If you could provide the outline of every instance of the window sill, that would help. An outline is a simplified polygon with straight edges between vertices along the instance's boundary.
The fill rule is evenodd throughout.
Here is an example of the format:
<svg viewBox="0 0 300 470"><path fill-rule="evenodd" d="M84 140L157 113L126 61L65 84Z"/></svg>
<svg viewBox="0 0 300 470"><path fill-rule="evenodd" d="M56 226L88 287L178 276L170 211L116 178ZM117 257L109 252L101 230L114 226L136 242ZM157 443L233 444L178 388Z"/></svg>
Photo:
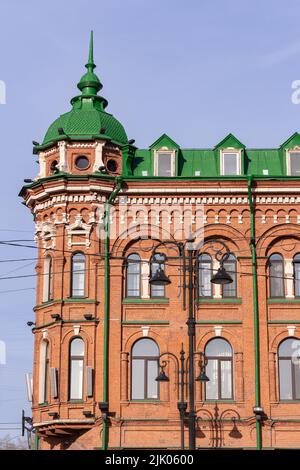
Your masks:
<svg viewBox="0 0 300 470"><path fill-rule="evenodd" d="M293 399L289 400L281 400L275 403L279 404L277 405L284 404L300 404L300 399L296 400L298 399L294 400L296 399L291 400Z"/></svg>
<svg viewBox="0 0 300 470"><path fill-rule="evenodd" d="M47 402L43 402L45 403L38 403L39 408L40 407L44 407L49 406L49 403Z"/></svg>
<svg viewBox="0 0 300 470"><path fill-rule="evenodd" d="M86 402L83 400L77 400L73 399L75 400L70 399L67 403L70 404L83 404Z"/></svg>
<svg viewBox="0 0 300 470"><path fill-rule="evenodd" d="M158 399L152 399L154 400L148 399L135 399L127 401L130 403L148 404L146 403L158 403L158 404L162 403L162 401Z"/></svg>
<svg viewBox="0 0 300 470"><path fill-rule="evenodd" d="M135 298L130 298L126 297L128 298L124 298L122 302L124 304L138 303L147 304L158 304L162 303L167 304L169 303L169 299L167 298L153 298L149 299Z"/></svg>
<svg viewBox="0 0 300 470"><path fill-rule="evenodd" d="M300 298L270 298L266 300L268 304L281 303L300 303Z"/></svg>
<svg viewBox="0 0 300 470"><path fill-rule="evenodd" d="M87 297L70 297L62 300L64 301L62 302L69 303L73 303L71 302L78 303L94 303L98 304L100 302L95 299L90 299Z"/></svg>
<svg viewBox="0 0 300 470"><path fill-rule="evenodd" d="M224 303L224 304L228 303L232 303L241 304L243 299L239 298L199 298L196 301L196 303L208 303L215 304Z"/></svg>
<svg viewBox="0 0 300 470"><path fill-rule="evenodd" d="M236 403L236 400L230 399L226 400L228 399L210 399L208 400L204 400L204 402L202 403L206 404L223 403L234 403L232 404Z"/></svg>

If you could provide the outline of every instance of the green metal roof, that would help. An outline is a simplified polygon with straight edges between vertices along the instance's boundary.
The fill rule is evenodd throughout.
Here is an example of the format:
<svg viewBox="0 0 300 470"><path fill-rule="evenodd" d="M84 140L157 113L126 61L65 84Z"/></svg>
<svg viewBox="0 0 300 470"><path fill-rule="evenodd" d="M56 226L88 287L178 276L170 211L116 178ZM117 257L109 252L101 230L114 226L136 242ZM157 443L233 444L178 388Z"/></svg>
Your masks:
<svg viewBox="0 0 300 470"><path fill-rule="evenodd" d="M92 140L96 138L106 139L121 145L126 144L128 140L126 133L122 125L113 115L106 112L105 109L108 103L104 97L98 95L98 91L102 90L102 85L94 70L95 66L93 58L93 33L91 32L88 63L86 65L87 71L82 77L77 86L81 92L81 95L75 97L71 100L72 110L62 115L51 124L45 135L42 145L36 147L39 150L46 147L57 141L68 138L72 140Z"/></svg>
<svg viewBox="0 0 300 470"><path fill-rule="evenodd" d="M296 146L300 146L300 134L294 133L291 137L284 142L280 147L271 149L253 149L247 148L234 136L231 133L212 149L186 149L182 148L168 136L164 134L158 139L147 149L137 149L133 161L133 176L140 177L153 177L153 157L154 151L162 147L165 147L176 152L177 165L176 176L193 178L200 174L199 178L212 177L223 177L220 173L220 153L223 148L230 147L241 150L242 166L241 176L254 175L259 177L267 176L282 177L286 176L286 168L285 149L292 149Z"/></svg>

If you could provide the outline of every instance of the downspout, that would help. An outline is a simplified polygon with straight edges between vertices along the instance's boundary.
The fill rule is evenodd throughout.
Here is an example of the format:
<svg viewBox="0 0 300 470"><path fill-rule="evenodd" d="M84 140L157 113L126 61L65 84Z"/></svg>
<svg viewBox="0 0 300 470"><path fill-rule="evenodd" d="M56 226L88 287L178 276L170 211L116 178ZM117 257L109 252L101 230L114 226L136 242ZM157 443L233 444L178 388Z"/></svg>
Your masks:
<svg viewBox="0 0 300 470"><path fill-rule="evenodd" d="M105 204L104 221L104 291L105 295L104 304L104 337L103 341L104 345L103 354L103 402L108 403L108 355L109 343L108 339L109 331L109 259L109 230L110 212L110 208L121 189L122 182L123 178L121 176L117 176L115 180L115 187ZM102 413L102 417L103 421L102 426L102 449L107 450L107 413Z"/></svg>
<svg viewBox="0 0 300 470"><path fill-rule="evenodd" d="M251 237L250 241L252 265L253 302L254 324L254 342L255 364L255 408L261 408L260 389L260 373L259 350L259 319L257 277L257 260L255 236L255 220L254 205L252 195L252 175L248 175L248 199L250 211L250 231ZM262 450L261 417L256 414L256 440L257 450Z"/></svg>

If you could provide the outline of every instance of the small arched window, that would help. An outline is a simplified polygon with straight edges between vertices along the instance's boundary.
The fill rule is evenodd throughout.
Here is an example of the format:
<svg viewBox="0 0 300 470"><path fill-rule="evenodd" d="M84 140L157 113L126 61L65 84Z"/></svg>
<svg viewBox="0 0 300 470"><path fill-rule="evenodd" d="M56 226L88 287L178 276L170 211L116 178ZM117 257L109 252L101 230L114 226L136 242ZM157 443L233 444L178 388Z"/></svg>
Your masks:
<svg viewBox="0 0 300 470"><path fill-rule="evenodd" d="M45 259L44 263L44 267L43 288L43 302L45 302L49 301L53 299L53 276L52 261L52 257L48 255Z"/></svg>
<svg viewBox="0 0 300 470"><path fill-rule="evenodd" d="M76 337L71 341L70 345L69 368L69 400L83 400L83 388L84 366L84 342L82 338Z"/></svg>
<svg viewBox="0 0 300 470"><path fill-rule="evenodd" d="M210 255L206 253L199 255L199 297L212 297L212 285L211 281L212 273L212 259Z"/></svg>
<svg viewBox="0 0 300 470"><path fill-rule="evenodd" d="M155 341L145 338L137 341L132 347L131 370L131 399L158 399L158 383L156 380L158 373L159 349Z"/></svg>
<svg viewBox="0 0 300 470"><path fill-rule="evenodd" d="M71 297L85 297L85 255L82 253L76 253L72 256L71 269Z"/></svg>
<svg viewBox="0 0 300 470"><path fill-rule="evenodd" d="M229 343L225 340L221 338L217 338L209 341L206 346L205 351L205 356L207 361L206 374L210 380L206 384L206 388L205 395L207 400L228 400L233 398L233 370L232 349Z"/></svg>
<svg viewBox="0 0 300 470"><path fill-rule="evenodd" d="M130 254L127 258L127 263L126 286L126 297L141 297L141 262L139 254Z"/></svg>
<svg viewBox="0 0 300 470"><path fill-rule="evenodd" d="M150 277L154 276L158 269L159 269L159 265L163 270L164 268L164 264L165 256L162 254L156 253L158 254L155 254L151 261L151 268ZM154 285L150 285L151 293L151 297L165 297L165 286Z"/></svg>
<svg viewBox="0 0 300 470"><path fill-rule="evenodd" d="M233 298L237 297L237 263L236 258L234 254L230 254L228 259L224 262L223 266L230 276L232 278L233 282L229 284L226 284L222 285L222 293L223 297L228 298Z"/></svg>
<svg viewBox="0 0 300 470"><path fill-rule="evenodd" d="M279 394L281 400L300 400L300 340L295 338L289 338L282 341L278 349L279 375Z"/></svg>
<svg viewBox="0 0 300 470"><path fill-rule="evenodd" d="M294 273L294 293L295 297L300 297L300 254L296 254L293 259Z"/></svg>
<svg viewBox="0 0 300 470"><path fill-rule="evenodd" d="M284 297L284 266L283 257L279 254L275 253L270 256L269 261L269 283L270 297Z"/></svg>
<svg viewBox="0 0 300 470"><path fill-rule="evenodd" d="M47 403L49 399L49 366L50 350L48 341L42 340L40 348L40 361L39 384L39 403Z"/></svg>

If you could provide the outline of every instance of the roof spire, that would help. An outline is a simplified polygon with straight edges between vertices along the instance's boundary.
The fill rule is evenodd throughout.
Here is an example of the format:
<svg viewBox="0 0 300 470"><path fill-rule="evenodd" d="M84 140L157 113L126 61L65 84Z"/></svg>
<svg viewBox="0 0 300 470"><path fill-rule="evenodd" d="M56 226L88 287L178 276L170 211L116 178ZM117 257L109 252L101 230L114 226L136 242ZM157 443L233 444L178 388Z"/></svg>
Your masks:
<svg viewBox="0 0 300 470"><path fill-rule="evenodd" d="M88 63L86 64L86 68L89 70L90 68L92 72L96 66L94 63L93 52L93 31L90 32L90 37L89 52Z"/></svg>
<svg viewBox="0 0 300 470"><path fill-rule="evenodd" d="M84 66L87 68L87 72L83 75L80 81L77 86L82 92L82 97L90 97L97 96L97 92L102 89L102 85L98 77L94 72L94 68L97 66L94 64L93 53L93 30L90 34L90 39L89 52L88 63Z"/></svg>

